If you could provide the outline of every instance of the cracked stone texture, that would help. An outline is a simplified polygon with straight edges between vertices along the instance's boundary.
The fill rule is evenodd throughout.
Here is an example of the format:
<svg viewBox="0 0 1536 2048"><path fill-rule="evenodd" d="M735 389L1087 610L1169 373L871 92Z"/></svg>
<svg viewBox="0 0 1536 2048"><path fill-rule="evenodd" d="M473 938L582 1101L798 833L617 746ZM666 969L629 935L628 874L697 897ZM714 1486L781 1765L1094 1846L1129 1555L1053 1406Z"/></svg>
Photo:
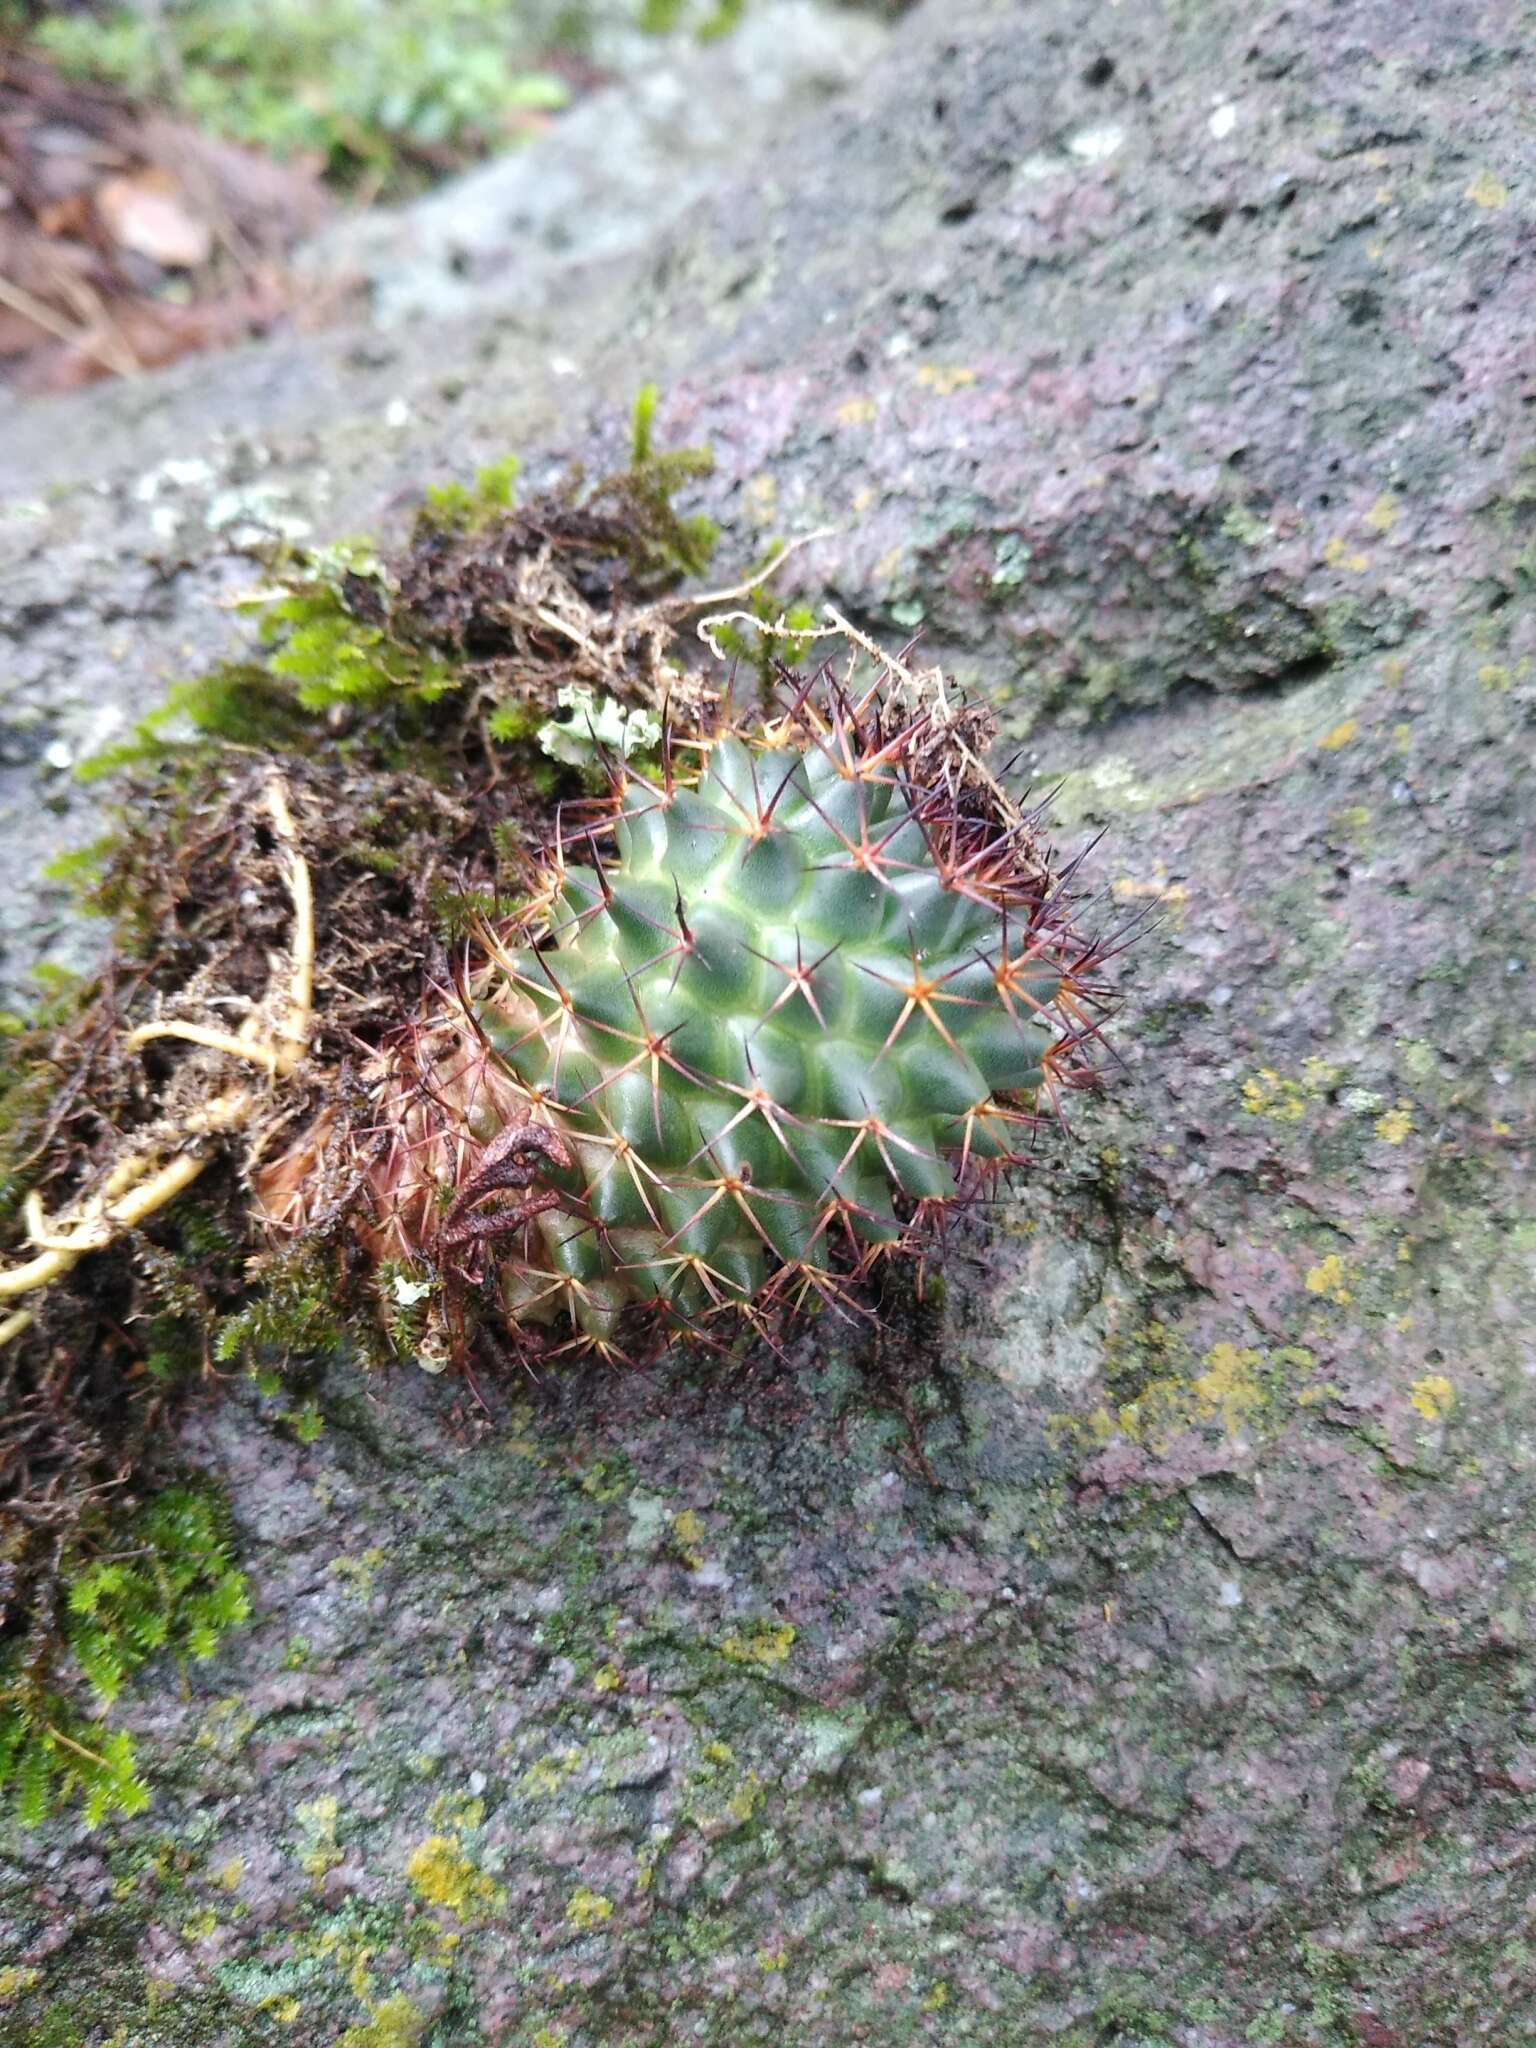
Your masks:
<svg viewBox="0 0 1536 2048"><path fill-rule="evenodd" d="M667 433L712 441L726 564L830 521L800 580L889 637L926 621L929 646L989 693L1072 842L1106 831L1092 863L1107 905L1157 913L1124 965L1123 1063L1015 1199L957 1235L942 1308L878 1344L817 1327L788 1370L722 1378L690 1363L489 1388L489 1422L458 1385L331 1373L319 1441L298 1445L238 1389L190 1415L186 1447L230 1489L260 1614L212 1665L142 1685L126 1708L156 1782L153 1808L131 1824L7 1840L0 1894L0 2041L155 2044L1019 2043L1420 2048L1536 2039L1536 1421L1531 764L1535 656L1530 45L1506 0L1116 6L951 0L908 16L850 96L785 133L641 251L569 271L535 306L486 295L456 323L283 342L8 418L0 625L9 640L3 852L12 876L90 818L50 766L232 635L214 600L250 574L230 538L277 518L325 533L397 522L415 486L517 447L544 469L614 452L634 382L659 378ZM3 915L26 955L79 943L56 896L16 889Z"/></svg>

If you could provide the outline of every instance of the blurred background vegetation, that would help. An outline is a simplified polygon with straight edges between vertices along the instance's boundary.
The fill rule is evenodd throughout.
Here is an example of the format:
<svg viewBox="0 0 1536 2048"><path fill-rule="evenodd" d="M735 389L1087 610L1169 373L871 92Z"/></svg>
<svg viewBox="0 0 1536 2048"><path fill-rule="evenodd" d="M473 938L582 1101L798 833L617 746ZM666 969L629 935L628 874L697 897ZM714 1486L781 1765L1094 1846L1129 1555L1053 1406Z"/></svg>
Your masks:
<svg viewBox="0 0 1536 2048"><path fill-rule="evenodd" d="M338 319L366 280L350 270L298 282L294 256L339 215L411 200L457 172L535 140L560 122L562 110L605 86L634 87L635 105L708 42L769 11L773 0L61 0L0 0L0 398L54 394L97 379L162 368L190 353L234 345L286 323L316 328ZM749 62L765 63L820 12L898 13L910 0L801 0ZM679 114L679 155L690 140Z"/></svg>
<svg viewBox="0 0 1536 2048"><path fill-rule="evenodd" d="M512 140L586 84L629 67L646 38L682 31L708 38L730 30L751 0L415 0L141 0L135 5L40 6L33 0L0 0L0 31L26 43L76 80L108 84L179 114L205 130L285 158L304 156L341 188L396 195Z"/></svg>

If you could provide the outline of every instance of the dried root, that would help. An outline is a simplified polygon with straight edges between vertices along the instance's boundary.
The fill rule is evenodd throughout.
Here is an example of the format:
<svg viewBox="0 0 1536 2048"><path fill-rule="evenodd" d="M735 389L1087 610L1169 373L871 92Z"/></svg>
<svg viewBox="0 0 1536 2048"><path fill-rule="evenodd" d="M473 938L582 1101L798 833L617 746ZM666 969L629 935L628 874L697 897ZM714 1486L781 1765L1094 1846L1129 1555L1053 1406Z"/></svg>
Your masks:
<svg viewBox="0 0 1536 2048"><path fill-rule="evenodd" d="M213 1156L209 1141L250 1125L263 1103L261 1091L246 1081L175 1117L118 1160L97 1189L56 1219L46 1216L39 1196L30 1196L22 1211L35 1257L0 1274L0 1302L21 1299L65 1276L88 1253L108 1248L164 1208L196 1180ZM233 1057L260 1069L272 1081L289 1078L304 1060L311 1029L315 939L312 887L284 784L274 772L267 786L266 805L283 854L293 913L293 931L286 971L237 1035L195 1023L167 1020L141 1026L126 1038L124 1050L135 1051L154 1039L174 1038ZM0 1320L0 1345L14 1339L32 1324L33 1310L23 1306Z"/></svg>

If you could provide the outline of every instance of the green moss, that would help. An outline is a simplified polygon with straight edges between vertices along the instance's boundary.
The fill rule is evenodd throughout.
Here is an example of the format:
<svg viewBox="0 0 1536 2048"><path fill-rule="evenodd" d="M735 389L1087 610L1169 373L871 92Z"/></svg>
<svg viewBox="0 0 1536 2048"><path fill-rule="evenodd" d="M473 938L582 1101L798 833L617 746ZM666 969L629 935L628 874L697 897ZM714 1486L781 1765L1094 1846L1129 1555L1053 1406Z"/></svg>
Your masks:
<svg viewBox="0 0 1536 2048"><path fill-rule="evenodd" d="M304 713L323 714L351 707L369 709L389 704L401 709L429 705L453 691L461 683L449 663L414 646L386 624L370 622L366 610L377 604L382 620L387 592L383 570L369 550L340 547L307 553L293 569L287 594L255 600L261 607L260 636L269 649L269 673L292 684L294 701Z"/></svg>
<svg viewBox="0 0 1536 2048"><path fill-rule="evenodd" d="M425 525L447 532L468 532L493 523L498 514L510 509L514 501L513 488L520 469L518 458L510 455L478 471L471 488L455 482L428 487L419 517Z"/></svg>
<svg viewBox="0 0 1536 2048"><path fill-rule="evenodd" d="M225 1634L248 1616L246 1580L233 1562L221 1516L213 1497L201 1487L173 1487L66 1561L60 1575L64 1606L60 1638L83 1689L100 1710L111 1706L129 1676L148 1659L163 1653L196 1661L212 1657ZM128 1735L87 1721L68 1696L46 1681L32 1644L12 1643L0 1656L0 1789L9 1789L21 1824L34 1826L66 1798L80 1796L91 1825L111 1811L134 1812L148 1802Z"/></svg>
<svg viewBox="0 0 1536 2048"><path fill-rule="evenodd" d="M646 33L661 35L688 28L702 41L714 40L736 26L744 13L745 0L641 0L637 25Z"/></svg>
<svg viewBox="0 0 1536 2048"><path fill-rule="evenodd" d="M237 1311L221 1319L213 1335L212 1354L221 1363L243 1361L255 1369L279 1366L295 1356L318 1362L341 1351L347 1345L334 1255L319 1245L270 1256L263 1264L253 1296Z"/></svg>
<svg viewBox="0 0 1536 2048"><path fill-rule="evenodd" d="M181 752L203 752L200 743L211 740L235 746L285 751L302 746L311 730L287 683L256 662L234 662L220 665L201 677L172 685L163 704L135 726L129 738L78 763L76 774L82 781L97 781L144 763L159 764ZM58 879L87 881L113 843L110 837L56 864L50 872ZM189 732L189 738L178 737L178 729Z"/></svg>

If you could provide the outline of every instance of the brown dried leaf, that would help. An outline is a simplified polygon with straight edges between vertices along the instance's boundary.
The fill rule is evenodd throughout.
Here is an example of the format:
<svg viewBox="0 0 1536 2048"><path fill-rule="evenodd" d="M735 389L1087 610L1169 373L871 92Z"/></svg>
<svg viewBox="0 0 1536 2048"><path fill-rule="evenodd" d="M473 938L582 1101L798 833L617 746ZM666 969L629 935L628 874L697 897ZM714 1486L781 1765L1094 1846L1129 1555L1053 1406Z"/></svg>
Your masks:
<svg viewBox="0 0 1536 2048"><path fill-rule="evenodd" d="M213 251L213 230L207 219L193 209L184 190L170 172L153 164L130 174L106 179L94 194L98 217L117 244L167 269L195 270L205 263Z"/></svg>
<svg viewBox="0 0 1536 2048"><path fill-rule="evenodd" d="M335 204L314 166L296 162L277 162L249 148L201 133L163 114L146 112L138 130L138 144L145 156L169 169L206 212L224 215L236 232L264 253L284 250L303 237L314 233L335 212Z"/></svg>

